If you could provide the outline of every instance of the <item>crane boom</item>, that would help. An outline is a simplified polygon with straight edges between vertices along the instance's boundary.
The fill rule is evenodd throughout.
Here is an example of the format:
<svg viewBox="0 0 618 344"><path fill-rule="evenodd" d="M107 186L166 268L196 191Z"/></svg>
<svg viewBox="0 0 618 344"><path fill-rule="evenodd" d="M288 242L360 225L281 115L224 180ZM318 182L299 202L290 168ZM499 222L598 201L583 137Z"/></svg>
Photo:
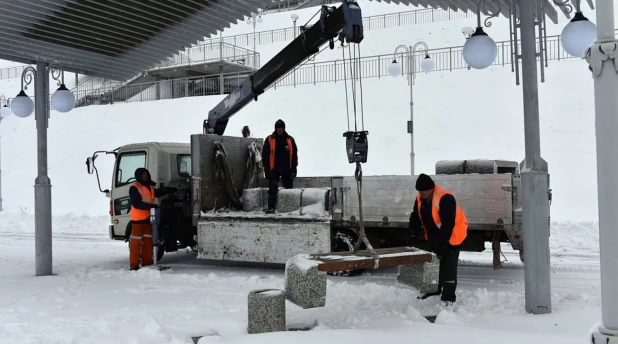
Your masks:
<svg viewBox="0 0 618 344"><path fill-rule="evenodd" d="M250 102L255 99L271 85L288 72L292 70L306 59L319 51L321 46L327 42L331 43L329 48L334 49L334 38L339 35L339 40L351 43L360 43L363 38L362 16L360 8L355 1L345 0L339 8L328 6L322 6L319 22L305 30L280 52L263 66L248 77L231 93L209 112L208 119L204 124L204 133L223 135L230 118Z"/></svg>

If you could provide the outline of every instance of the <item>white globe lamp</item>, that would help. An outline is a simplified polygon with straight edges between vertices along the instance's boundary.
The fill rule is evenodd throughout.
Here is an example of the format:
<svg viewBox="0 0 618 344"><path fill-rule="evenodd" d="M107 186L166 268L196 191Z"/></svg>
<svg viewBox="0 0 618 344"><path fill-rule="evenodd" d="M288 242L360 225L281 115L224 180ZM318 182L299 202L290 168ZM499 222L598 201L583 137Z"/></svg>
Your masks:
<svg viewBox="0 0 618 344"><path fill-rule="evenodd" d="M391 77L396 77L401 75L401 68L395 59L393 62L389 65L388 70L389 75L393 76Z"/></svg>
<svg viewBox="0 0 618 344"><path fill-rule="evenodd" d="M263 19L261 15L260 15L257 20L258 23L262 23L263 21Z"/></svg>
<svg viewBox="0 0 618 344"><path fill-rule="evenodd" d="M477 27L476 31L472 35L465 43L463 49L463 55L464 59L469 66L476 69L483 69L492 65L497 55L497 47L495 41L486 34L481 27Z"/></svg>
<svg viewBox="0 0 618 344"><path fill-rule="evenodd" d="M9 107L6 104L0 108L0 114L2 117L6 117L10 115L11 111Z"/></svg>
<svg viewBox="0 0 618 344"><path fill-rule="evenodd" d="M252 21L251 23L251 18L247 18L246 23L247 25L251 25Z"/></svg>
<svg viewBox="0 0 618 344"><path fill-rule="evenodd" d="M299 16L295 13L291 14L292 21L293 20L295 21L298 20Z"/></svg>
<svg viewBox="0 0 618 344"><path fill-rule="evenodd" d="M421 71L428 73L434 71L435 67L435 61L428 55L427 54L421 63Z"/></svg>
<svg viewBox="0 0 618 344"><path fill-rule="evenodd" d="M12 113L21 118L25 118L31 115L34 109L34 102L26 94L22 89L19 94L13 99L11 103L11 107Z"/></svg>
<svg viewBox="0 0 618 344"><path fill-rule="evenodd" d="M584 57L586 50L594 41L596 37L596 25L588 20L581 12L576 12L573 19L564 27L561 37L561 42L565 51L569 54L575 57Z"/></svg>
<svg viewBox="0 0 618 344"><path fill-rule="evenodd" d="M75 104L75 98L71 91L66 88L65 84L61 84L58 90L52 95L51 99L51 103L54 109L59 112L65 113L72 110Z"/></svg>

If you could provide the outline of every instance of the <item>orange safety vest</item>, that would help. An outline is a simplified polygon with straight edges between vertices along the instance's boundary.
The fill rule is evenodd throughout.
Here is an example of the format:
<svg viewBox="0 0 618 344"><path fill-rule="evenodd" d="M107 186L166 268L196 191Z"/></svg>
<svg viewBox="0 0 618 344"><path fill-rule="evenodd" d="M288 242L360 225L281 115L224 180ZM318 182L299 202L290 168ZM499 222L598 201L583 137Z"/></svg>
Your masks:
<svg viewBox="0 0 618 344"><path fill-rule="evenodd" d="M455 222L452 234L449 240L449 243L454 246L460 245L466 239L468 225L467 218L456 200L456 211ZM452 195L452 193L436 185L434 191L432 198L432 216L435 223L439 229L441 226L441 219L439 213L440 205L440 201L443 195ZM422 200L420 194L417 194L417 200L419 217L423 226L425 237L428 241L427 229L423 223L421 213L421 204Z"/></svg>
<svg viewBox="0 0 618 344"><path fill-rule="evenodd" d="M150 204L155 204L154 189L153 185L147 188L138 182L132 183L132 186L136 187L141 196L143 202ZM150 210L137 209L131 205L131 210L130 212L132 221L141 221L150 218Z"/></svg>
<svg viewBox="0 0 618 344"><path fill-rule="evenodd" d="M275 146L276 140L272 135L268 137L270 149L270 154L269 158L270 166L270 170L273 170L275 167ZM286 139L289 150L289 152L290 160L289 158L290 169L292 169L293 149L293 147L291 139L289 137Z"/></svg>

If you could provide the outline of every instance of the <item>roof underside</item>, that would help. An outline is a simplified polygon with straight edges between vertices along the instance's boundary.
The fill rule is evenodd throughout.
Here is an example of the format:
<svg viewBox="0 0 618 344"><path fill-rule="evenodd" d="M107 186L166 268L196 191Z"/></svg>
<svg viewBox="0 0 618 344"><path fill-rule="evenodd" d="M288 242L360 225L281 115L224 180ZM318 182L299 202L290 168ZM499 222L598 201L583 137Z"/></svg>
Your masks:
<svg viewBox="0 0 618 344"><path fill-rule="evenodd" d="M371 0L373 1L409 5L420 7L440 9L466 12L470 11L476 14L479 4L479 0ZM517 11L517 18L519 18L519 8L518 1L514 0L485 0L485 4L481 6L481 12L485 15L490 15L490 13L495 13L499 10L501 15L508 18L511 13L511 1L516 1ZM558 23L558 13L556 7L563 13L566 18L571 18L568 8L564 6L557 6L553 4L552 0L538 0L538 3L534 0L536 4L544 3L545 14L550 20L556 24ZM594 10L594 5L593 0L586 0L590 8ZM538 6L535 6L535 16L538 16ZM563 0L559 2L565 2ZM582 0L581 3L585 2Z"/></svg>
<svg viewBox="0 0 618 344"><path fill-rule="evenodd" d="M0 59L29 64L39 61L60 64L66 71L120 80L126 80L200 41L226 28L268 4L272 0L0 0Z"/></svg>

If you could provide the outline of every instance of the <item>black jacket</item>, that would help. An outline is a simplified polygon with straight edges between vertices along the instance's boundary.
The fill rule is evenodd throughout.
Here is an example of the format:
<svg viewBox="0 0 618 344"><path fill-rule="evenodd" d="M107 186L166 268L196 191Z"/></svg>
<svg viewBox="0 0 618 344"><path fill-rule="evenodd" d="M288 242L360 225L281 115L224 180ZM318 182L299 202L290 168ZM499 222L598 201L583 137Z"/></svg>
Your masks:
<svg viewBox="0 0 618 344"><path fill-rule="evenodd" d="M132 206L138 209L146 210L150 210L154 205L143 202L141 195L136 187L132 185L129 190L130 200ZM148 170L144 168L138 168L135 172L135 178L137 182L148 188L157 184L151 180L150 174ZM176 190L175 188L166 187L158 189L154 188L154 196L155 198L163 196L173 192ZM141 175L145 170L148 174L148 181L144 183L141 179ZM133 223L150 223L150 219L148 218L145 220L137 221L133 221Z"/></svg>
<svg viewBox="0 0 618 344"><path fill-rule="evenodd" d="M456 213L457 207L455 199L452 195L446 193L440 200L440 206L439 213L441 221L441 228L437 227L433 219L432 212L432 200L426 201L421 199L421 208L420 217L417 211L418 207L418 200L415 201L413 210L410 216L409 225L410 230L414 232L423 229L423 222L427 230L427 237L431 246L435 248L447 245L450 245L449 241L453 231L455 223Z"/></svg>
<svg viewBox="0 0 618 344"><path fill-rule="evenodd" d="M284 174L291 173L296 174L298 162L297 147L294 138L284 131L283 135L279 136L275 131L265 139L262 151L262 160L265 171L267 175L271 172L270 167L270 150L269 137L275 137L275 162L274 171ZM290 166L290 158L287 143L288 138L291 140L293 152L292 153L292 158L291 169Z"/></svg>

